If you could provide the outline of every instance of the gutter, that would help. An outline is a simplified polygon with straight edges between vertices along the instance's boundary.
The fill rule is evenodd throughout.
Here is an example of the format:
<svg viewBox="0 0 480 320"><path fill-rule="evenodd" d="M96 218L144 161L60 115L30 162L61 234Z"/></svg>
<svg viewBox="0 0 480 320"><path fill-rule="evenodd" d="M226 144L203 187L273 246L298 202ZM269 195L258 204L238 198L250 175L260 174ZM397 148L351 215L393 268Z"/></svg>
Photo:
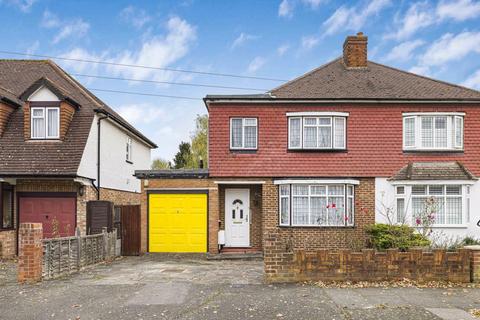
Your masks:
<svg viewBox="0 0 480 320"><path fill-rule="evenodd" d="M93 185L97 192L97 200L100 200L100 188L101 168L101 121L108 118L110 116L106 115L98 118L97 123L97 184L95 188L95 185L92 180L92 185Z"/></svg>
<svg viewBox="0 0 480 320"><path fill-rule="evenodd" d="M332 104L341 103L364 104L441 104L480 104L480 100L427 100L405 99L401 100L391 99L393 100L385 99L309 99L289 99L267 98L269 99L247 98L209 98L207 97L203 99L208 110L208 104L214 104L218 103L229 104L238 104L236 103L248 104L252 103L257 104L294 104L298 103L307 104Z"/></svg>

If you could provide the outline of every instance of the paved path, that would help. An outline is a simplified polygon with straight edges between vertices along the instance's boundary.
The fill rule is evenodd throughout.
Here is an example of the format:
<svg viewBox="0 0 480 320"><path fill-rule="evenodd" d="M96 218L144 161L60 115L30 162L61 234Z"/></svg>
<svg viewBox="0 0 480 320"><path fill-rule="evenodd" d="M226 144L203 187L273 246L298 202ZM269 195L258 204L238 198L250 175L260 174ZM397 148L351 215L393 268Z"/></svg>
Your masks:
<svg viewBox="0 0 480 320"><path fill-rule="evenodd" d="M14 273L0 270L0 319L203 319L374 319L475 319L468 313L472 309L480 309L480 289L470 289L456 288L452 289L382 288L349 289L325 288L301 284L267 285L262 283L262 261L209 261L193 258L151 255L151 256L125 258L110 265L101 265L67 279L48 281L35 285L17 285L13 278Z"/></svg>

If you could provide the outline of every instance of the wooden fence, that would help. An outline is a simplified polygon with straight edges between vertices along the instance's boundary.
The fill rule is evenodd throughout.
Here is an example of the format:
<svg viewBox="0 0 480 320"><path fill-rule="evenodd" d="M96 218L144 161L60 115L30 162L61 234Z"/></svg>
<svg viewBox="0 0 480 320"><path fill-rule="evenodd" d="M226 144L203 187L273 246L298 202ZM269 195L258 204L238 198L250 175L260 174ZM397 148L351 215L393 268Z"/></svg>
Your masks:
<svg viewBox="0 0 480 320"><path fill-rule="evenodd" d="M117 230L107 233L106 230L100 234L80 236L46 239L43 240L43 256L42 277L45 279L51 279L77 272L86 266L99 263L107 260L112 259L116 256L117 248Z"/></svg>

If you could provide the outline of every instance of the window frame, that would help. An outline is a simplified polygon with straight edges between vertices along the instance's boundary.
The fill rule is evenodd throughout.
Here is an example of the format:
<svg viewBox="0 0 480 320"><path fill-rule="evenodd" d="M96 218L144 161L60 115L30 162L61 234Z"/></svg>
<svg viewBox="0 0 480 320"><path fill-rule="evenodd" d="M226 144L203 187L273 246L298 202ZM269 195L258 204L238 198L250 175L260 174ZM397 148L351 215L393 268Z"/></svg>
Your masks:
<svg viewBox="0 0 480 320"><path fill-rule="evenodd" d="M314 150L334 150L346 150L347 142L347 115L342 115L314 114L314 113L310 115L307 114L303 115L287 115L287 127L288 137L287 146L288 150L305 150L309 151ZM300 146L292 146L291 139L291 120L300 120ZM306 147L304 143L305 141L305 127L316 127L316 147ZM319 128L323 128L328 127L330 128L330 147L319 147ZM341 119L343 122L343 146L337 146L335 141L336 121ZM306 125L305 122L306 119L313 119L314 117L316 120L316 125ZM330 125L324 125L320 124L320 119L326 119L326 118L330 119Z"/></svg>
<svg viewBox="0 0 480 320"><path fill-rule="evenodd" d="M402 144L403 151L446 151L463 152L464 148L464 130L465 114L456 112L448 113L426 112L428 113L404 113L402 116L402 135L403 139ZM437 136L438 132L437 127L437 119L446 117L446 146L437 146ZM423 145L424 131L422 127L422 121L427 118L431 118L432 124L431 133L433 146L429 147L424 147ZM407 140L406 121L413 119L413 125L414 129L413 136L413 144L407 144ZM457 144L457 127L460 131L460 144ZM460 119L460 124L456 122Z"/></svg>
<svg viewBox="0 0 480 320"><path fill-rule="evenodd" d="M324 228L342 228L355 227L355 185L347 183L285 183L278 185L278 226L283 227L301 227ZM307 197L308 201L308 219L310 223L312 214L311 207L311 198L325 198L327 206L329 205L329 198L335 198L342 197L344 200L343 224L327 224L323 225L313 224L293 224L293 201L294 197ZM282 223L282 199L288 198L288 223ZM306 186L308 191L306 195L294 195L293 190L294 186ZM343 195L335 195L329 194L328 187L334 187L343 186ZM325 195L312 194L312 187L325 187ZM349 205L349 199L351 199L352 209L352 221L345 219L348 215ZM288 186L289 194L288 196L281 196L281 190L282 186ZM327 207L326 210L327 220L329 215L328 210L331 209ZM349 188L352 188L352 194L349 196Z"/></svg>
<svg viewBox="0 0 480 320"><path fill-rule="evenodd" d="M11 230L15 229L15 214L14 216L15 209L15 205L14 198L15 200L14 191L14 187L5 183L0 182L0 232L2 231ZM3 204L4 206L3 200L4 192L7 191L11 193L10 198L11 207L10 210L11 226L7 227L4 227L3 222L4 217L5 213L3 210Z"/></svg>
<svg viewBox="0 0 480 320"><path fill-rule="evenodd" d="M126 143L126 162L131 164L133 163L132 146L133 145L132 138L129 136L127 136Z"/></svg>
<svg viewBox="0 0 480 320"><path fill-rule="evenodd" d="M55 140L60 138L60 106L31 106L30 111L30 138L33 140ZM51 136L47 133L49 133L48 122L49 124L49 110L56 110L58 115L56 119L56 123L57 127L56 135ZM44 123L44 131L43 136L34 137L34 119L43 119ZM35 110L42 110L42 116L35 116L34 113Z"/></svg>
<svg viewBox="0 0 480 320"><path fill-rule="evenodd" d="M397 199L404 199L404 212L405 216L403 223L408 223L409 219L411 220L409 224L413 227L417 227L415 220L413 205L413 198L419 198L438 197L442 198L442 203L444 210L444 223L435 223L430 227L435 228L466 228L470 217L468 216L471 211L470 192L471 185L459 182L452 183L448 182L439 182L435 183L426 181L410 184L401 184L395 185L395 210L396 215L395 219L396 223L401 223L398 216L397 203ZM446 212L447 208L446 204L447 202L447 198L461 198L461 208L460 223L446 223L448 213ZM459 186L461 194L453 195L447 195L447 189L450 186ZM431 186L441 187L444 188L441 195L430 194L429 190ZM425 194L421 194L414 195L412 191L413 187L418 187L420 186L425 186ZM405 190L403 194L398 194L397 190L401 186Z"/></svg>
<svg viewBox="0 0 480 320"><path fill-rule="evenodd" d="M251 151L258 150L259 130L258 118L256 117L231 117L230 119L229 134L229 144L230 150L244 150L248 151L249 150ZM233 125L233 121L236 120L241 120L242 122L241 146L239 147L234 147L233 144L233 131L232 133ZM256 132L255 141L255 147L245 147L245 127L255 127L255 134ZM247 125L245 124L246 120L255 120L255 126L251 125Z"/></svg>

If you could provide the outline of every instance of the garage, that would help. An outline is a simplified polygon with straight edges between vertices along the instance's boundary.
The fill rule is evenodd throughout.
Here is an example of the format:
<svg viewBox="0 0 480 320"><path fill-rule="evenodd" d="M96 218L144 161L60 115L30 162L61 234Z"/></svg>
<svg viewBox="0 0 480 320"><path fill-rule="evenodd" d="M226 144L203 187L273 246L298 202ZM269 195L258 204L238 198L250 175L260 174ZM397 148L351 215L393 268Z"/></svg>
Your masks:
<svg viewBox="0 0 480 320"><path fill-rule="evenodd" d="M44 238L61 237L74 235L76 226L76 193L34 193L26 194L18 193L19 219L21 223L43 223L43 234Z"/></svg>
<svg viewBox="0 0 480 320"><path fill-rule="evenodd" d="M181 193L149 193L148 198L148 252L196 252L200 253L207 252L207 201L208 197L206 193L183 192Z"/></svg>

